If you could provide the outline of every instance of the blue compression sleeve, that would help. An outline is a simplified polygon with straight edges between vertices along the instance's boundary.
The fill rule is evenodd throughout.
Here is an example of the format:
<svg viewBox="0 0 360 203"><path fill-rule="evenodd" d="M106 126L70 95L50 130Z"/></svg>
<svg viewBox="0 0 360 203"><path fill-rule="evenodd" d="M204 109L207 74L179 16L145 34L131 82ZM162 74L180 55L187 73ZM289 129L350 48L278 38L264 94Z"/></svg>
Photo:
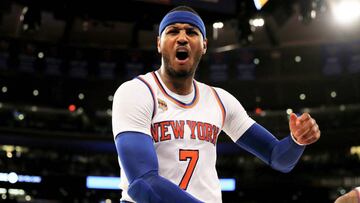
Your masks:
<svg viewBox="0 0 360 203"><path fill-rule="evenodd" d="M122 166L130 183L128 193L137 203L164 203L168 202L181 203L185 202L194 203L199 203L201 202L168 180L158 175L158 162L156 152L151 137L145 134L137 132L124 132L117 135L115 142L117 150Z"/></svg>
<svg viewBox="0 0 360 203"><path fill-rule="evenodd" d="M282 172L288 172L292 170L298 161L302 154L306 146L301 146L295 143L292 139L290 135L284 138L280 141L276 138L268 131L259 124L255 123L239 138L236 142L239 146L253 154L269 165L273 168Z"/></svg>

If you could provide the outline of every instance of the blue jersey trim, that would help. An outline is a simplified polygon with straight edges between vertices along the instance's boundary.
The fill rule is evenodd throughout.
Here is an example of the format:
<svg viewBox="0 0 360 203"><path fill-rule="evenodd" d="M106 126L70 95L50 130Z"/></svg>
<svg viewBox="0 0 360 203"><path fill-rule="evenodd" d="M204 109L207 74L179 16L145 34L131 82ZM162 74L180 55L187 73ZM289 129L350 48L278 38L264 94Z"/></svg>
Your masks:
<svg viewBox="0 0 360 203"><path fill-rule="evenodd" d="M144 83L148 88L149 89L152 96L154 105L153 108L152 118L154 118L154 117L156 113L156 101L155 94L153 90L150 85L150 84L147 83L144 79L139 76L137 77L135 77Z"/></svg>

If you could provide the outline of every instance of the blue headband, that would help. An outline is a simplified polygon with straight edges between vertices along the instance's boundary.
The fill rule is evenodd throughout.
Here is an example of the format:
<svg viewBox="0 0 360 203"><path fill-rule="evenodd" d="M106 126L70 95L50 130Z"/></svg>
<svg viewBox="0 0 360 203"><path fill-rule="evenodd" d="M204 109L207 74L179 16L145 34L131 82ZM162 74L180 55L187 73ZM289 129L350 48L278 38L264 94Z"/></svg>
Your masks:
<svg viewBox="0 0 360 203"><path fill-rule="evenodd" d="M174 11L172 12L167 14L162 20L159 27L159 37L161 34L168 25L176 23L188 23L197 27L200 31L201 32L204 39L206 38L206 31L205 26L201 18L197 15L191 12L187 11Z"/></svg>

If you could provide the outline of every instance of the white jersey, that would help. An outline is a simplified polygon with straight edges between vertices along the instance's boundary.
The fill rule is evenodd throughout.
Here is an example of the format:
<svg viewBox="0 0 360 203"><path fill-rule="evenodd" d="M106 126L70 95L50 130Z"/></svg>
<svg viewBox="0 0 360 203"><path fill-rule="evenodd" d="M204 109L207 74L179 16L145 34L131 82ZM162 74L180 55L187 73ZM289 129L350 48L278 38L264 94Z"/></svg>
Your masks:
<svg viewBox="0 0 360 203"><path fill-rule="evenodd" d="M178 95L170 91L161 80L157 72L151 72L136 78L121 85L115 93L113 105L113 132L114 136L126 131L142 132L152 137L159 162L159 175L174 183L201 201L208 203L217 203L222 202L220 184L216 169L216 144L218 136L222 129L235 142L254 122L247 114L242 106L231 94L220 88L214 88L194 80L192 93L188 95ZM121 178L122 200L134 202L127 194L128 182L120 162Z"/></svg>

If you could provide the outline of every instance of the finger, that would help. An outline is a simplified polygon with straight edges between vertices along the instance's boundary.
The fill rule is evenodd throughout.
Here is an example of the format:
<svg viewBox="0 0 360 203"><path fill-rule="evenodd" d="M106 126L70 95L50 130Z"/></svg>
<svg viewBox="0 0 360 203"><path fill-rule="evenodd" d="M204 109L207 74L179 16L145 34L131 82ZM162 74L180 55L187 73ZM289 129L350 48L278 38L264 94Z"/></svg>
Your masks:
<svg viewBox="0 0 360 203"><path fill-rule="evenodd" d="M314 126L313 132L317 140L318 139L319 139L321 135L321 132L317 124L316 126Z"/></svg>
<svg viewBox="0 0 360 203"><path fill-rule="evenodd" d="M296 126L296 123L297 117L295 113L291 113L290 116L289 120L289 124L290 130L294 130Z"/></svg>
<svg viewBox="0 0 360 203"><path fill-rule="evenodd" d="M319 127L316 123L311 130L311 133L316 135L319 131L320 133Z"/></svg>
<svg viewBox="0 0 360 203"><path fill-rule="evenodd" d="M303 139L301 140L303 140L309 137L308 132L312 129L310 128L303 128L295 132L294 137L299 140Z"/></svg>
<svg viewBox="0 0 360 203"><path fill-rule="evenodd" d="M319 139L320 137L320 132L319 128L317 124L316 124L311 128L310 127L309 131L301 136L300 135L297 139L302 141L304 142L308 142L310 140L315 140L315 141Z"/></svg>
<svg viewBox="0 0 360 203"><path fill-rule="evenodd" d="M302 128L296 132L297 138L300 139L307 139L312 136L315 135L318 130L318 127L315 126L318 124L313 124L315 125L312 125Z"/></svg>
<svg viewBox="0 0 360 203"><path fill-rule="evenodd" d="M311 144L317 141L320 137L320 131L318 130L314 135L306 139L300 139L299 142L305 144Z"/></svg>
<svg viewBox="0 0 360 203"><path fill-rule="evenodd" d="M300 138L310 131L313 127L313 126L317 125L314 119L311 119L303 123L302 124L299 129L295 132L297 138Z"/></svg>
<svg viewBox="0 0 360 203"><path fill-rule="evenodd" d="M307 121L307 120L311 119L311 116L307 113L303 113L299 118L300 121L303 122Z"/></svg>

